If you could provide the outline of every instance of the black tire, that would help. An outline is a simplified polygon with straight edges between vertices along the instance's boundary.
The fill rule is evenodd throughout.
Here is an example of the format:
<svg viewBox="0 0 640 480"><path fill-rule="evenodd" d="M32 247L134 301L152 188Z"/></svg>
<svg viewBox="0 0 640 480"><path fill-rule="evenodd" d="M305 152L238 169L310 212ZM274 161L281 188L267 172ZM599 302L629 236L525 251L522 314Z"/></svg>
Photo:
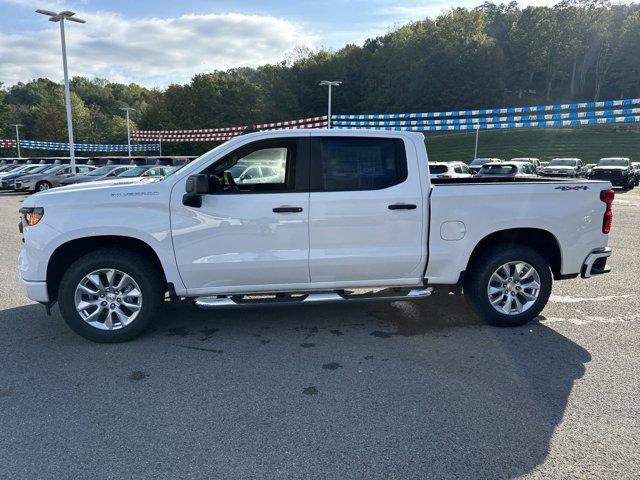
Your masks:
<svg viewBox="0 0 640 480"><path fill-rule="evenodd" d="M471 264L465 275L464 293L470 304L480 317L485 320L488 324L499 327L513 327L525 324L537 317L546 305L552 288L552 277L549 261L534 250L525 246L506 244L499 244L485 252ZM519 314L510 314L499 313L490 303L487 290L491 276L500 266L512 261L523 261L534 267L540 276L540 287L538 297L529 309Z"/></svg>
<svg viewBox="0 0 640 480"><path fill-rule="evenodd" d="M51 188L52 186L50 182L44 181L39 181L35 186L35 192L45 191Z"/></svg>
<svg viewBox="0 0 640 480"><path fill-rule="evenodd" d="M156 318L163 301L164 285L162 272L147 258L129 250L117 248L104 248L89 253L76 260L67 270L61 280L58 291L58 302L61 313L65 321L73 331L89 340L100 343L114 343L128 341L142 334ZM91 325L84 320L76 310L75 301L75 292L78 285L85 276L94 271L106 268L112 268L124 272L136 281L140 288L143 300L142 305L137 317L129 325L113 330L102 330Z"/></svg>

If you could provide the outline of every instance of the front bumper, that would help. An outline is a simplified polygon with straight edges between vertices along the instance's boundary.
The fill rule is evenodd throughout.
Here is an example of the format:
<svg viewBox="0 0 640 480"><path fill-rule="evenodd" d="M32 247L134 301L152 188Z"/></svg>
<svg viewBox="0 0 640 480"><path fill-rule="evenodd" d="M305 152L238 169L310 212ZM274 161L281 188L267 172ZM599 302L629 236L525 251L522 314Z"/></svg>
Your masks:
<svg viewBox="0 0 640 480"><path fill-rule="evenodd" d="M21 282L28 298L34 301L42 303L48 303L49 299L47 285L46 281L29 281L25 280L20 277Z"/></svg>
<svg viewBox="0 0 640 480"><path fill-rule="evenodd" d="M33 188L32 187L30 184L24 184L20 182L15 182L13 186L13 190L18 191L27 191Z"/></svg>
<svg viewBox="0 0 640 480"><path fill-rule="evenodd" d="M598 275L610 272L611 268L606 264L607 258L611 256L612 252L611 247L604 247L604 248L596 250L590 253L585 260L581 272L581 278L590 278L591 276Z"/></svg>
<svg viewBox="0 0 640 480"><path fill-rule="evenodd" d="M575 172L571 171L553 173L551 172L538 171L538 175L544 177L565 177L574 178L577 176Z"/></svg>

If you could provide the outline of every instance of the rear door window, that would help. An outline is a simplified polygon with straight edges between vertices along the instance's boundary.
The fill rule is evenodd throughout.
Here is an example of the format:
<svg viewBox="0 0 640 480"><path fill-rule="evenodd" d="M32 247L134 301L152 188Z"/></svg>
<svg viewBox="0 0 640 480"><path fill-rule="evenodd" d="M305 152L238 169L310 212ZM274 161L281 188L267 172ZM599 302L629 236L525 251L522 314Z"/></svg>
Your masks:
<svg viewBox="0 0 640 480"><path fill-rule="evenodd" d="M404 182L407 177L406 155L403 142L399 139L383 138L326 137L318 139L315 148L318 161L313 161L311 181L313 190L326 191L344 191L375 190L384 189Z"/></svg>

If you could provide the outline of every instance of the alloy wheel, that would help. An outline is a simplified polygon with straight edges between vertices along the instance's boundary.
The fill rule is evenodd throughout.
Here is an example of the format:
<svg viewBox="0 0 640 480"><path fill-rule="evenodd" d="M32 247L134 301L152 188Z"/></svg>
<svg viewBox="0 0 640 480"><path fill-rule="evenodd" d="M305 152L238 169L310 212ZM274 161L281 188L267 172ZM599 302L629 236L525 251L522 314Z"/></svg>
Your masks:
<svg viewBox="0 0 640 480"><path fill-rule="evenodd" d="M115 269L100 269L87 274L78 284L75 291L75 304L76 310L82 319L90 325L101 330L118 330L131 324L141 311L143 298L141 290L137 282L125 272Z"/></svg>
<svg viewBox="0 0 640 480"><path fill-rule="evenodd" d="M501 314L512 315L517 315L523 313L533 306L539 297L541 285L540 277L536 269L528 263L523 261L513 261L501 265L490 277L487 288L487 293L489 301L493 308Z"/></svg>

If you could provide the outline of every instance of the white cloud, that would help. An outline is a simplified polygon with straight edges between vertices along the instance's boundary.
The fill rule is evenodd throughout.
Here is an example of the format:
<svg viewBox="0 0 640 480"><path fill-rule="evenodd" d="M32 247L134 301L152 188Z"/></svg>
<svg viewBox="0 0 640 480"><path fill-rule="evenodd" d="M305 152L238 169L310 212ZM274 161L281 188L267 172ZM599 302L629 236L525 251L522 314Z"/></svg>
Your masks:
<svg viewBox="0 0 640 480"><path fill-rule="evenodd" d="M81 15L88 24L65 23L70 76L104 77L114 81L135 82L148 86L165 86L169 84L186 82L196 73L242 66L254 66L283 59L287 51L298 45L313 45L315 40L291 22L270 16L231 14L186 15L176 18L126 19L109 11ZM9 85L39 77L47 77L57 81L62 78L59 29L51 23L49 29L19 34L0 34L0 81Z"/></svg>

